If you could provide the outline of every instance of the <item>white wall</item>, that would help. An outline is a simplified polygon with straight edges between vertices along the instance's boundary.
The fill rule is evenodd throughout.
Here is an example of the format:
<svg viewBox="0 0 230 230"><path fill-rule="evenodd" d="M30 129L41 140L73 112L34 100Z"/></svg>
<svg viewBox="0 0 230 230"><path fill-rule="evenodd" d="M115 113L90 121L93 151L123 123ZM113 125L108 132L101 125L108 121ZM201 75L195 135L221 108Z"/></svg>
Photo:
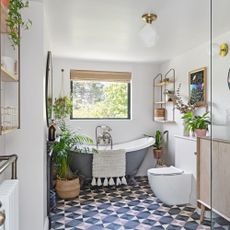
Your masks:
<svg viewBox="0 0 230 230"><path fill-rule="evenodd" d="M44 114L44 82L45 64L44 60L43 11L44 11L42 3L36 2L31 2L30 7L23 12L24 17L27 17L31 19L33 23L29 31L22 31L21 50L21 128L15 132L6 136L6 153L15 153L19 155L18 164L18 178L20 182L20 230L42 230L44 226L46 214L46 182L45 178L46 172L45 158L46 160L45 142L44 127L45 123Z"/></svg>
<svg viewBox="0 0 230 230"><path fill-rule="evenodd" d="M207 88L208 96L209 112L210 110L210 106L213 105L213 117L214 121L213 132L213 136L221 138L223 132L229 133L229 128L224 127L227 121L226 120L227 115L226 113L227 109L230 109L229 100L230 93L227 87L227 83L226 79L230 61L230 55L224 58L223 58L218 55L213 58L213 62L212 95L212 99L211 101L210 88L210 74L212 70L210 70L210 62L209 47L209 43L205 43L181 55L176 57L169 61L161 65L161 71L166 72L170 68L174 68L176 71L176 90L180 82L182 83L181 94L184 98L186 103L188 98L188 72L205 66L207 67ZM167 157L168 163L174 163L174 135L182 135L183 133L182 118L181 120L182 114L177 110L175 111L176 117L176 124L168 124L164 125L164 129L169 130L169 152ZM219 43L226 42L230 44L230 32L218 37L213 41ZM198 113L204 113L204 107L203 109L199 109ZM222 124L222 126L216 126L216 124Z"/></svg>
<svg viewBox="0 0 230 230"><path fill-rule="evenodd" d="M159 126L153 122L152 113L152 99L153 95L152 80L155 75L159 72L159 66L155 64L120 63L108 62L83 61L71 59L59 58L55 57L53 63L54 69L55 95L58 96L60 92L61 76L61 69L65 69L65 90L68 94L70 87L70 82L69 77L70 69L96 70L113 71L125 71L132 72L131 94L131 120L71 120L70 124L73 129L80 129L81 132L91 136L94 140L95 136L95 129L97 125L105 124L110 126L112 130L113 143L120 143L142 137L145 132L153 135L155 131ZM146 167L152 167L154 162L151 152L148 156L147 164L142 171L146 174Z"/></svg>

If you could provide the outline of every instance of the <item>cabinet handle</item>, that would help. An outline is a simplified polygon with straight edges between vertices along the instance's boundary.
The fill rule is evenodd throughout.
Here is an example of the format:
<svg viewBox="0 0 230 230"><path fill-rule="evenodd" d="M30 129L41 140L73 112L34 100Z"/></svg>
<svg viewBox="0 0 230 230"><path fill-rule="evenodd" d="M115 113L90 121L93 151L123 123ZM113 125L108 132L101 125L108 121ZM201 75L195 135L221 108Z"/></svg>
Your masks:
<svg viewBox="0 0 230 230"><path fill-rule="evenodd" d="M6 218L5 213L4 211L0 211L0 226L4 225L5 221Z"/></svg>
<svg viewBox="0 0 230 230"><path fill-rule="evenodd" d="M194 152L194 155L197 155L197 152Z"/></svg>

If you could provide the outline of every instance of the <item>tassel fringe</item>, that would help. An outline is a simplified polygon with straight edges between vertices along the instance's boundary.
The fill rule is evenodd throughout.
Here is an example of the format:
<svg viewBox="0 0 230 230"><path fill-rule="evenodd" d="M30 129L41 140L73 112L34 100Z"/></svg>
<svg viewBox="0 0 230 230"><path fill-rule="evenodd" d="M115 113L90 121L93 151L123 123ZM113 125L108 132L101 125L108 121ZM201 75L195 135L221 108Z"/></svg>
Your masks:
<svg viewBox="0 0 230 230"><path fill-rule="evenodd" d="M97 183L98 186L101 186L102 185L101 178L98 178Z"/></svg>
<svg viewBox="0 0 230 230"><path fill-rule="evenodd" d="M113 178L111 177L109 180L109 184L110 186L115 185Z"/></svg>
<svg viewBox="0 0 230 230"><path fill-rule="evenodd" d="M127 182L125 176L123 176L121 182L121 184L127 185Z"/></svg>
<svg viewBox="0 0 230 230"><path fill-rule="evenodd" d="M96 180L94 176L91 183L92 186L96 186Z"/></svg>
<svg viewBox="0 0 230 230"><path fill-rule="evenodd" d="M117 187L119 185L121 185L121 181L119 177L117 177L116 183Z"/></svg>
<svg viewBox="0 0 230 230"><path fill-rule="evenodd" d="M108 186L108 179L107 176L104 180L104 181L103 185L106 186Z"/></svg>

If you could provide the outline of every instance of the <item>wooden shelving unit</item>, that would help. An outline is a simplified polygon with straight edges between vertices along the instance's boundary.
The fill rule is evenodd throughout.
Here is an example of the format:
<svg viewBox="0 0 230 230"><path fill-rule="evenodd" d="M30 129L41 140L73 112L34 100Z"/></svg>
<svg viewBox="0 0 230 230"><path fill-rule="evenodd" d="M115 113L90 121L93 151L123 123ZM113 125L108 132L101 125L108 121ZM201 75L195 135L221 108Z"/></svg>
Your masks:
<svg viewBox="0 0 230 230"><path fill-rule="evenodd" d="M0 60L1 62L0 81L0 135L10 133L14 131L20 127L20 53L19 55L20 46L13 48L9 39L8 32L9 34L9 29L6 22L8 15L8 10L1 4L1 19L0 17L1 28L0 33L1 31L1 53ZM15 65L12 64L15 62Z"/></svg>
<svg viewBox="0 0 230 230"><path fill-rule="evenodd" d="M153 102L153 119L155 122L166 123L174 123L175 121L175 106L172 98L175 93L175 71L174 69L170 69L167 73L164 74L160 73L153 79L153 97L154 95Z"/></svg>

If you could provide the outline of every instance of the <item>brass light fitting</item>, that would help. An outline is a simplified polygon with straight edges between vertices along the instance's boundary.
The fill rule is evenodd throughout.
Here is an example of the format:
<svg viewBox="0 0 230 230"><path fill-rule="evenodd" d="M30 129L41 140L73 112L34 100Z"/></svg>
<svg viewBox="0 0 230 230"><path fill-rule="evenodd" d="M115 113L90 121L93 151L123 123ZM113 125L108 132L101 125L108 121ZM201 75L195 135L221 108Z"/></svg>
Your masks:
<svg viewBox="0 0 230 230"><path fill-rule="evenodd" d="M157 15L152 13L147 13L143 15L142 14L142 18L145 22L150 24L157 19Z"/></svg>
<svg viewBox="0 0 230 230"><path fill-rule="evenodd" d="M222 43L220 46L219 56L220 55L222 57L226 56L228 53L228 44L226 43Z"/></svg>

